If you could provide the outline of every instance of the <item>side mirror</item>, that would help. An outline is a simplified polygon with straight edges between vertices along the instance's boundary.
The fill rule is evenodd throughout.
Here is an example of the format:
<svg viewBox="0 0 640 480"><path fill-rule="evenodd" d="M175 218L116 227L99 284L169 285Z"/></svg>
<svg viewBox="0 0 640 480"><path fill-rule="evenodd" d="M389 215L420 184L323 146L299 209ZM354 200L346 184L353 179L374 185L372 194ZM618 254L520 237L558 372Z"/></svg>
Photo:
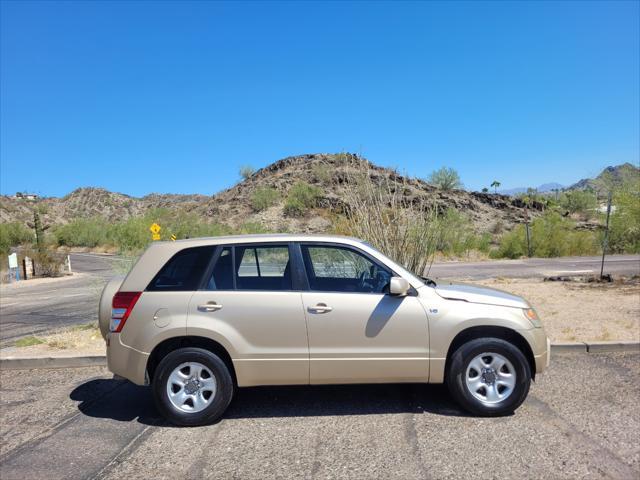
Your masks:
<svg viewBox="0 0 640 480"><path fill-rule="evenodd" d="M405 278L399 277L392 277L390 280L390 284L389 291L390 295L399 296L406 296L410 288L410 284Z"/></svg>

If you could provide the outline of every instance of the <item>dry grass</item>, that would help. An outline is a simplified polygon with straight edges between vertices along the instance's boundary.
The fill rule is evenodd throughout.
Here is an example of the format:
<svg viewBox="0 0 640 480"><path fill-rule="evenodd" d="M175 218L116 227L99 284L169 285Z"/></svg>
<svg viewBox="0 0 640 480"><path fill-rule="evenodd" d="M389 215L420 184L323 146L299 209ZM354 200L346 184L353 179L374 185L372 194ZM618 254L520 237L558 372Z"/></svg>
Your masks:
<svg viewBox="0 0 640 480"><path fill-rule="evenodd" d="M50 335L38 337L30 336L16 341L15 348L2 353L13 354L19 352L19 356L44 355L50 355L54 356L62 354L86 354L97 355L105 353L105 343L96 324L91 322L90 324L80 325L65 329Z"/></svg>

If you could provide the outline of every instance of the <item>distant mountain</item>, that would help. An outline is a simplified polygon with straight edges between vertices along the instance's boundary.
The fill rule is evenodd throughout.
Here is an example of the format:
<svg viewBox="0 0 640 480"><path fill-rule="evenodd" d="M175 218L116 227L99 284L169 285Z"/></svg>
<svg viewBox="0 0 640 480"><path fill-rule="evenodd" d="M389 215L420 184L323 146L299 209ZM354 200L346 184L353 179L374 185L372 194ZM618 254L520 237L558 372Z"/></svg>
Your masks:
<svg viewBox="0 0 640 480"><path fill-rule="evenodd" d="M599 193L603 193L609 190L611 186L618 186L630 182L640 183L640 168L629 163L620 165L607 167L595 178L585 178L567 188L567 190L579 190L592 189Z"/></svg>
<svg viewBox="0 0 640 480"><path fill-rule="evenodd" d="M557 189L561 190L565 187L558 183L551 182L553 183L546 183L541 185L536 188L537 192L542 193L552 192ZM502 190L498 190L501 194L514 196L522 193L526 193L527 189L526 187L519 187L515 188Z"/></svg>

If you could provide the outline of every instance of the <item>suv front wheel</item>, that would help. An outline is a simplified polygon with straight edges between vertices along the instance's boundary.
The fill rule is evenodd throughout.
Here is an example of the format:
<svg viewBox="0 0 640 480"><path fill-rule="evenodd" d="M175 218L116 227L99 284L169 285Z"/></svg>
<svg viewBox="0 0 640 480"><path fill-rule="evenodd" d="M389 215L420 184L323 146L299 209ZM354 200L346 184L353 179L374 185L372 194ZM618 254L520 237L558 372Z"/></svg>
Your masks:
<svg viewBox="0 0 640 480"><path fill-rule="evenodd" d="M479 338L465 343L454 352L447 372L446 381L449 390L454 398L465 410L480 416L499 416L511 413L522 404L528 394L531 378L531 372L529 364L522 352L509 342L495 338Z"/></svg>
<svg viewBox="0 0 640 480"><path fill-rule="evenodd" d="M155 371L152 386L156 406L162 415L174 424L186 426L194 426L212 423L222 415L228 406L232 398L234 389L232 378L226 365L218 356L207 350L199 348L190 347L176 350L164 357Z"/></svg>

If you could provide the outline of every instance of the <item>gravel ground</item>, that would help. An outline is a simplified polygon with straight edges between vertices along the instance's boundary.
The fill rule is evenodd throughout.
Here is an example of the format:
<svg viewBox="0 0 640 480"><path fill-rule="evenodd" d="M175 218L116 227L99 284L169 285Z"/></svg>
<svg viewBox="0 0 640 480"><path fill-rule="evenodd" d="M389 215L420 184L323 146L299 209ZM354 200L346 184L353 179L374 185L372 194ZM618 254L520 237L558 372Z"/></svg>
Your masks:
<svg viewBox="0 0 640 480"><path fill-rule="evenodd" d="M141 478L168 479L180 478L405 478L639 478L640 470L640 355L631 353L605 354L568 354L554 356L551 368L534 383L528 401L512 416L496 419L472 418L457 408L442 386L412 385L383 385L263 388L241 389L224 418L212 427L176 428L163 424L155 411L148 389L110 378L102 368L37 371L2 372L0 478L9 479Z"/></svg>

